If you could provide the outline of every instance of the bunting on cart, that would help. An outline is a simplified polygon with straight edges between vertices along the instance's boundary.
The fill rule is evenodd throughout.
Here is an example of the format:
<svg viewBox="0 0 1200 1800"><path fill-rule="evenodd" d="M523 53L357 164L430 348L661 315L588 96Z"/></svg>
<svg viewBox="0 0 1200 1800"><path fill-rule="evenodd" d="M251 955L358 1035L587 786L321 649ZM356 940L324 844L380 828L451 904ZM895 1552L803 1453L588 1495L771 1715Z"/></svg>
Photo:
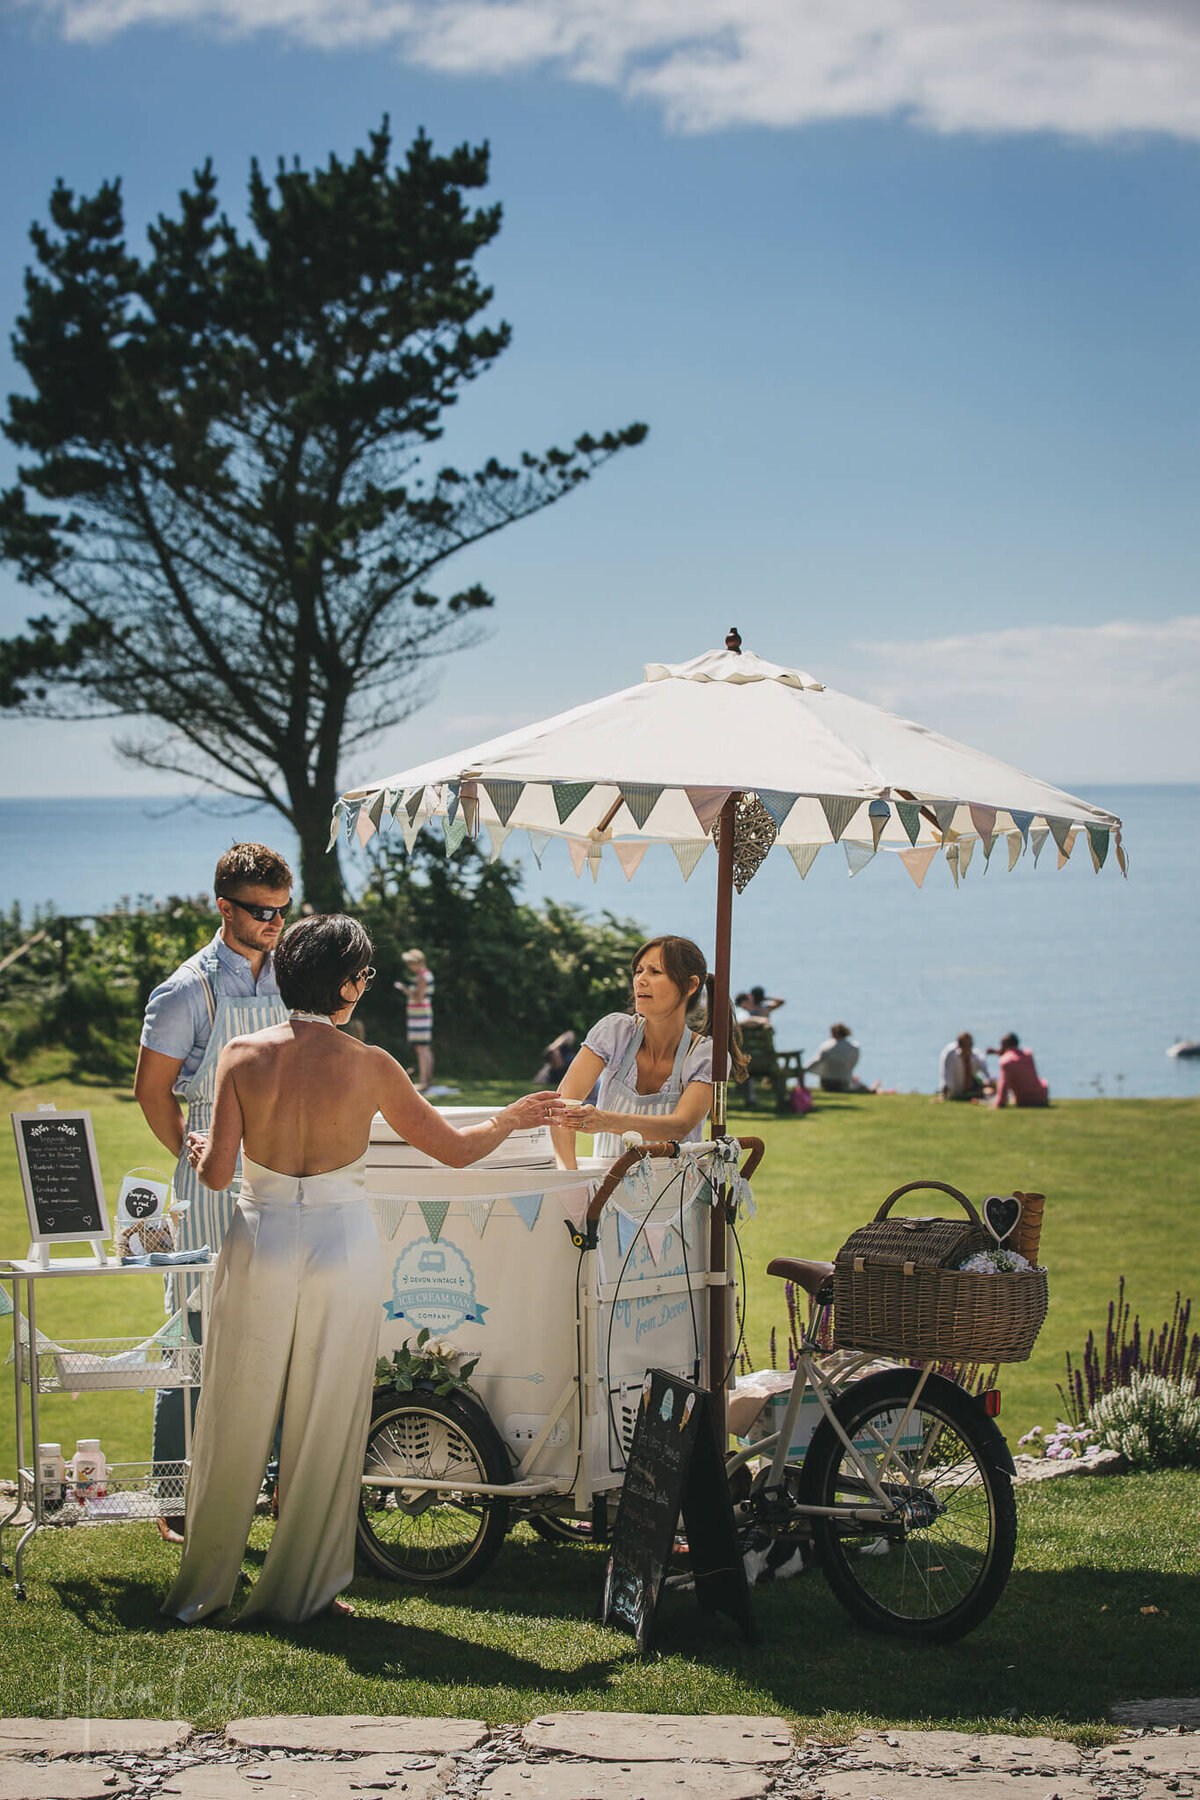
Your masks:
<svg viewBox="0 0 1200 1800"><path fill-rule="evenodd" d="M652 1221L647 1219L644 1226L644 1234L653 1262L657 1266L661 1263L666 1241L672 1230L671 1221Z"/></svg>
<svg viewBox="0 0 1200 1800"><path fill-rule="evenodd" d="M470 1219L477 1236L482 1238L488 1224L495 1202L493 1198L486 1200L468 1200L465 1204L467 1214Z"/></svg>
<svg viewBox="0 0 1200 1800"><path fill-rule="evenodd" d="M577 1231L583 1229L593 1190L589 1189L572 1190L560 1197L564 1216Z"/></svg>
<svg viewBox="0 0 1200 1800"><path fill-rule="evenodd" d="M437 1242L449 1209L449 1200L420 1200L418 1204L431 1240Z"/></svg>
<svg viewBox="0 0 1200 1800"><path fill-rule="evenodd" d="M532 1230L538 1218L544 1197L542 1192L510 1196L513 1207L525 1225L527 1230Z"/></svg>
<svg viewBox="0 0 1200 1800"><path fill-rule="evenodd" d="M388 1195L372 1195L371 1197L377 1216L389 1241L394 1238L409 1203L404 1196Z"/></svg>
<svg viewBox="0 0 1200 1800"><path fill-rule="evenodd" d="M631 1216L618 1206L616 1212L617 1235L619 1252L623 1258L641 1228L641 1221Z"/></svg>

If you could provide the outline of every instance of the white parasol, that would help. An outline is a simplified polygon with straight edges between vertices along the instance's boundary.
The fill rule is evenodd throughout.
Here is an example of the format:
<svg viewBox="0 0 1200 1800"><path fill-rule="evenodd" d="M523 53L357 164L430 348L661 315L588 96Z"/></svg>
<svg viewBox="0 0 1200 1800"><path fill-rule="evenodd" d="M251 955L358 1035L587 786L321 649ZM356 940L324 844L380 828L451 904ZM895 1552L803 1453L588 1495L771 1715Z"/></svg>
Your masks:
<svg viewBox="0 0 1200 1800"><path fill-rule="evenodd" d="M1009 869L1053 840L1060 868L1082 838L1098 873L1112 849L1123 873L1126 867L1119 818L998 760L743 650L733 630L725 646L680 664L648 664L639 684L527 727L349 790L336 805L330 847L342 826L362 843L394 822L410 847L421 826L440 818L449 852L485 827L495 857L513 829L526 830L538 861L550 838L565 838L577 873L612 853L630 878L650 845L669 843L686 879L714 839L718 846L715 977L714 1070L726 1067L732 891L742 890L770 851L786 850L803 878L821 851L838 844L853 875L880 853L892 852L919 886L939 857L959 882L977 852L986 863L999 853ZM714 1081L713 1134L725 1130L725 1082ZM724 1232L714 1228L714 1268L725 1267ZM714 1330L723 1334L724 1314L714 1289Z"/></svg>

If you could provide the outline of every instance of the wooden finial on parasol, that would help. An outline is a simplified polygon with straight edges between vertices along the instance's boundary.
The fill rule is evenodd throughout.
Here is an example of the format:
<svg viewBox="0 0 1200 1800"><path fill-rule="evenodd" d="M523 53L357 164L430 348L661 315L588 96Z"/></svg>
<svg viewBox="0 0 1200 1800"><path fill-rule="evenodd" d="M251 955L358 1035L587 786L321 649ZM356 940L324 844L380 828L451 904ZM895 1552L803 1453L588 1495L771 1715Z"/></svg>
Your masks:
<svg viewBox="0 0 1200 1800"><path fill-rule="evenodd" d="M725 639L725 645L728 650L736 654L740 654L742 646L742 640L736 627L731 627Z"/></svg>

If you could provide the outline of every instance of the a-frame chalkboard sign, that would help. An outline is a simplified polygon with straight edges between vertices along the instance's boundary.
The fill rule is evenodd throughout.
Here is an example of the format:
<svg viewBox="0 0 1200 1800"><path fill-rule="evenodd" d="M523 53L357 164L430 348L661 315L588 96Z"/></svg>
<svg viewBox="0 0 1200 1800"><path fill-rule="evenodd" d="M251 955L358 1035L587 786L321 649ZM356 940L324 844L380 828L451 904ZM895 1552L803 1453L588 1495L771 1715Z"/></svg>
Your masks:
<svg viewBox="0 0 1200 1800"><path fill-rule="evenodd" d="M631 1631L642 1655L652 1649L657 1611L681 1512L697 1600L704 1611L720 1611L735 1620L747 1642L756 1641L751 1603L709 1391L661 1370L647 1370L616 1517L605 1581L601 1620Z"/></svg>

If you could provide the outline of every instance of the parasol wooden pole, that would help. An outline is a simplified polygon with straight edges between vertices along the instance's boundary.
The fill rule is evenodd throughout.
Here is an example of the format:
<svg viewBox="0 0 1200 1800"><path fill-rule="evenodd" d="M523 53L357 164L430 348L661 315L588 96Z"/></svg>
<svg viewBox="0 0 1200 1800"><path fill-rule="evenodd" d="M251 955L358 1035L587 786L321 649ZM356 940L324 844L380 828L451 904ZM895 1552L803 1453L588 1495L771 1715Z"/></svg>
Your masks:
<svg viewBox="0 0 1200 1800"><path fill-rule="evenodd" d="M710 1117L710 1133L713 1138L725 1134L727 1118L727 1060L730 1036L730 963L733 891L734 829L740 794L731 793L724 803L720 816L714 969L713 1046L713 1102ZM728 1358L727 1315L727 1289L723 1283L709 1288L709 1380L720 1442L724 1445L726 1434L725 1370ZM721 1203L711 1212L710 1267L713 1274L723 1274L728 1268L728 1224L722 1192Z"/></svg>

